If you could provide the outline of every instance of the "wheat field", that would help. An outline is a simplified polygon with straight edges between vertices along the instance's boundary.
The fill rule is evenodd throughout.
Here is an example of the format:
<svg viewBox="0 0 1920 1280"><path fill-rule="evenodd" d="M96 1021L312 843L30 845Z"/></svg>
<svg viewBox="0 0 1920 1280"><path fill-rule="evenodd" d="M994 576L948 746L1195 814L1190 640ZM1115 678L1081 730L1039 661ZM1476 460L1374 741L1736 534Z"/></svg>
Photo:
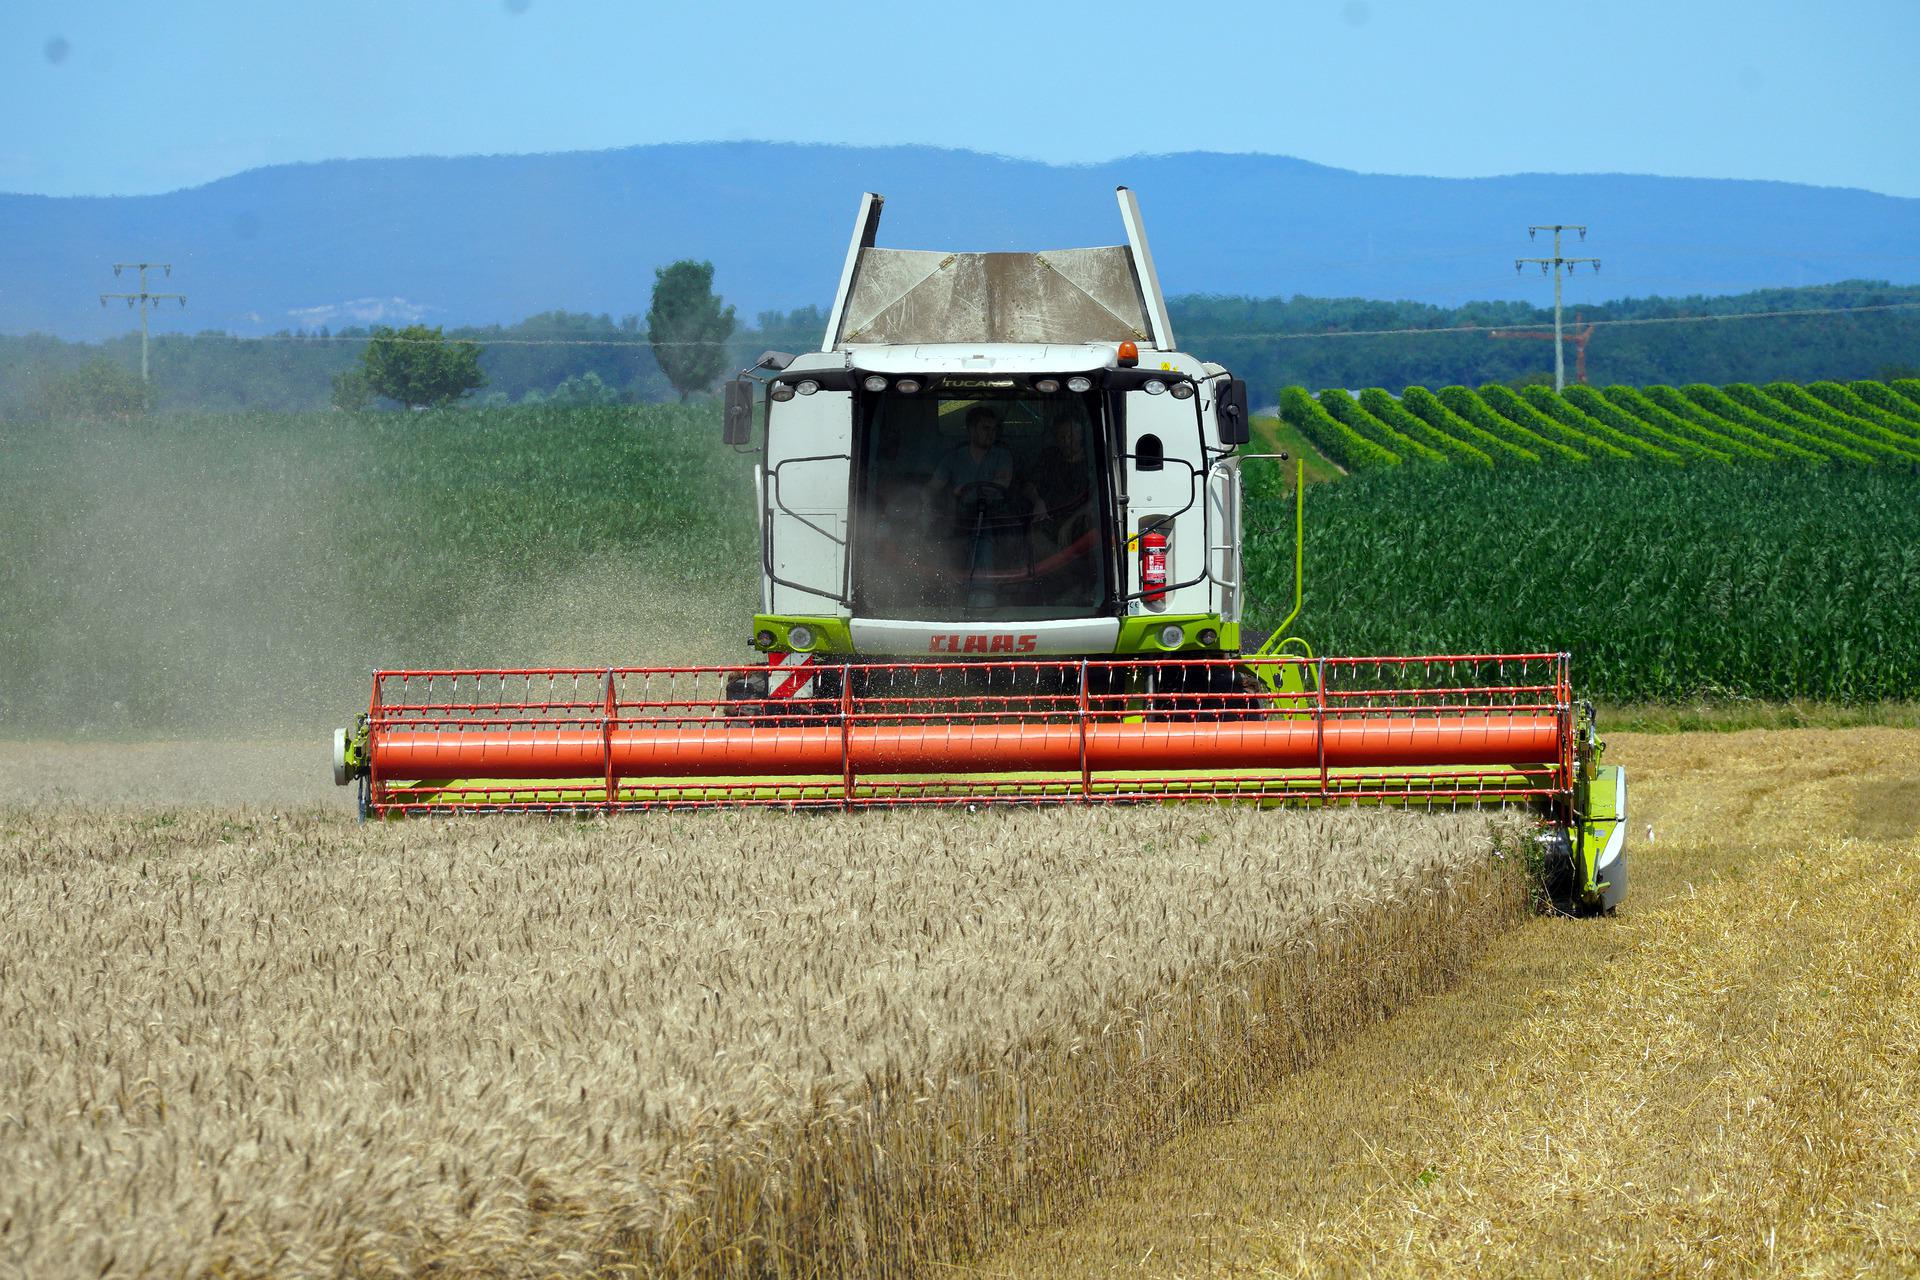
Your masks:
<svg viewBox="0 0 1920 1280"><path fill-rule="evenodd" d="M1184 808L803 816L745 812L586 822L495 820L361 826L315 807L24 805L0 809L0 1169L0 1270L21 1276L892 1274L971 1253L997 1228L1056 1215L1183 1126L1226 1114L1263 1081L1455 974L1525 907L1510 820L1486 814L1286 813Z"/></svg>

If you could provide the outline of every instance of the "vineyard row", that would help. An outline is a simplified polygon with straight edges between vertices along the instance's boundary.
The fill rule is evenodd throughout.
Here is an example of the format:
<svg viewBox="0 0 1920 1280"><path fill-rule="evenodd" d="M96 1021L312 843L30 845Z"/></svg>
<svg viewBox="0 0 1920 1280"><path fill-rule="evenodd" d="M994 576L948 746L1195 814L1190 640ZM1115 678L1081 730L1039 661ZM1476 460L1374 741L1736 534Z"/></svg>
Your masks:
<svg viewBox="0 0 1920 1280"><path fill-rule="evenodd" d="M1281 392L1281 416L1331 461L1350 472L1414 465L1504 466L1567 463L1638 463L1674 467L1756 463L1920 467L1920 379L1873 382L1666 387L1570 387L1560 394L1543 387L1410 387L1397 397L1382 389L1322 391L1316 396L1298 386Z"/></svg>

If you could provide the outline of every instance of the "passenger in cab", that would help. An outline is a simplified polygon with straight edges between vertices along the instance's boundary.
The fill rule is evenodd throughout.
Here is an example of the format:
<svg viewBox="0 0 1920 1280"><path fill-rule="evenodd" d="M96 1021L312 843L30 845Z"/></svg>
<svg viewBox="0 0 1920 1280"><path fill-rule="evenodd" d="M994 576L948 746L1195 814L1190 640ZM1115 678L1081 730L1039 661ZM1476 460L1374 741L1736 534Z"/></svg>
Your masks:
<svg viewBox="0 0 1920 1280"><path fill-rule="evenodd" d="M1035 525L1036 542L1045 550L1056 550L1073 544L1093 527L1095 508L1092 468L1087 449L1088 424L1078 414L1062 411L1053 421L1053 444L1041 452L1034 466L1034 486L1039 504Z"/></svg>

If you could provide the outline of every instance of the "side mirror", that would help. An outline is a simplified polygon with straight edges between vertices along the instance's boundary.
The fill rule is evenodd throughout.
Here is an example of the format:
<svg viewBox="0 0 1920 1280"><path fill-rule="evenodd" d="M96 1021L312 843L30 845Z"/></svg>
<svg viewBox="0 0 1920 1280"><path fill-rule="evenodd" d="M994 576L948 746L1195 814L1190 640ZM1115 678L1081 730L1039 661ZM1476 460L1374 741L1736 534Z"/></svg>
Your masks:
<svg viewBox="0 0 1920 1280"><path fill-rule="evenodd" d="M1219 438L1223 445L1239 446L1250 442L1250 416L1246 381L1239 378L1228 378L1216 394L1215 407Z"/></svg>
<svg viewBox="0 0 1920 1280"><path fill-rule="evenodd" d="M752 432L754 393L753 383L743 378L737 378L724 384L723 443L738 447L749 443Z"/></svg>

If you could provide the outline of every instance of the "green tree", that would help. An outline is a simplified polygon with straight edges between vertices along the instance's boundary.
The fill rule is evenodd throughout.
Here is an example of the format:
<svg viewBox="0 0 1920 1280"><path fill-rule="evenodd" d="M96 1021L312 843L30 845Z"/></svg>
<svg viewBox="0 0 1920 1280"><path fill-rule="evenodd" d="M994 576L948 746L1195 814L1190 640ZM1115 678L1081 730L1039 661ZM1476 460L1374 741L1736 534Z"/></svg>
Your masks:
<svg viewBox="0 0 1920 1280"><path fill-rule="evenodd" d="M375 395L364 366L356 366L336 373L332 378L330 402L335 409L347 412L363 412L372 405Z"/></svg>
<svg viewBox="0 0 1920 1280"><path fill-rule="evenodd" d="M548 404L566 406L612 405L620 402L621 396L617 389L607 385L596 372L589 371L564 378L545 399Z"/></svg>
<svg viewBox="0 0 1920 1280"><path fill-rule="evenodd" d="M656 359L684 403L694 391L710 390L725 368L728 341L734 329L734 307L723 306L712 290L713 263L682 260L656 270L656 281L647 318L649 338Z"/></svg>
<svg viewBox="0 0 1920 1280"><path fill-rule="evenodd" d="M49 376L39 384L27 407L28 417L50 420L97 420L128 417L144 414L150 406L149 388L136 373L105 356L97 356L78 367Z"/></svg>
<svg viewBox="0 0 1920 1280"><path fill-rule="evenodd" d="M1516 390L1522 390L1529 387L1538 386L1552 387L1554 382L1553 373L1540 370L1534 370L1506 379L1503 385Z"/></svg>
<svg viewBox="0 0 1920 1280"><path fill-rule="evenodd" d="M376 393L410 408L448 406L487 381L479 366L479 345L470 341L447 341L440 328L415 324L397 331L387 327L376 327L364 353L362 367L367 385Z"/></svg>

